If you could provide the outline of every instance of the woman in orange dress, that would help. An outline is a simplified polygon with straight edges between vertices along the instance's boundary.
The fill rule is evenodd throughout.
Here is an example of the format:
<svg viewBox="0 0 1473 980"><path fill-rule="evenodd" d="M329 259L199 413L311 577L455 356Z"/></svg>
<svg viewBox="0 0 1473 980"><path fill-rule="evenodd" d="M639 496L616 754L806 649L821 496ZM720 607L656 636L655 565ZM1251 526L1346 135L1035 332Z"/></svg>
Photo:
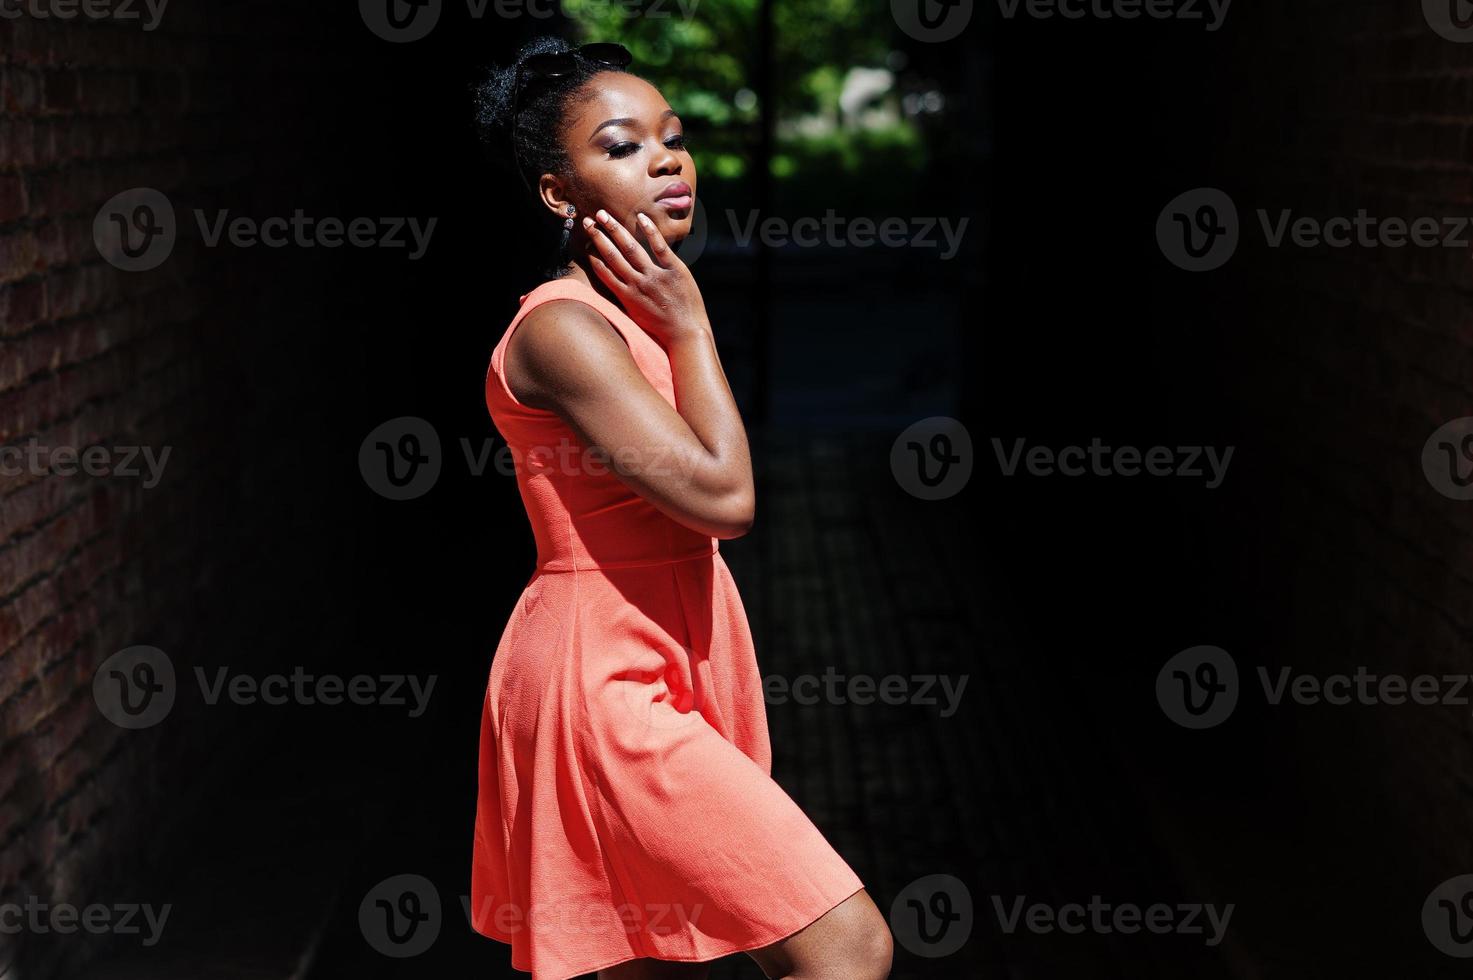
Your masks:
<svg viewBox="0 0 1473 980"><path fill-rule="evenodd" d="M476 931L511 945L512 965L539 980L561 980L595 972L605 980L705 977L709 960L744 951L771 977L879 980L890 973L890 932L860 880L771 776L762 684L744 609L717 542L744 534L754 520L754 490L746 434L719 361L702 298L688 269L670 248L689 234L697 178L678 118L653 86L626 71L628 51L610 43L571 49L555 38L524 47L514 65L494 73L478 90L482 121L508 134L515 164L563 234L559 275L528 293L492 355L484 392L493 421L514 455L518 485L537 545L537 564L494 653L483 709L470 913Z"/></svg>

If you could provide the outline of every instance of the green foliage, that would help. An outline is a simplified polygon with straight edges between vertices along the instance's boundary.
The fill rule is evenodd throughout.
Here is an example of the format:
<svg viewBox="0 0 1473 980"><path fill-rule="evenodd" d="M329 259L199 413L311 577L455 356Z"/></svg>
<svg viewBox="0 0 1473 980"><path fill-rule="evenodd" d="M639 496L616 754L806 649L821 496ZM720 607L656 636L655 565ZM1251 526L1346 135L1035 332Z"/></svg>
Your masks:
<svg viewBox="0 0 1473 980"><path fill-rule="evenodd" d="M785 141L773 161L774 174L778 177L776 210L802 213L817 207L832 207L854 214L880 214L904 209L916 192L915 183L907 177L920 171L926 163L926 148L916 128L907 122L889 127L869 130L841 130L819 137L796 137Z"/></svg>
<svg viewBox="0 0 1473 980"><path fill-rule="evenodd" d="M634 54L634 70L655 84L682 116L705 192L742 197L750 185L758 134L758 0L564 0L564 12L578 25L582 40L617 40ZM846 74L853 67L882 67L890 50L894 25L884 0L774 0L774 90L778 123L801 117L839 118L838 100ZM838 130L821 136L783 136L771 165L785 198L832 182L840 171L848 183L893 190L897 173L912 172L924 161L924 148L912 123L904 121L880 130Z"/></svg>

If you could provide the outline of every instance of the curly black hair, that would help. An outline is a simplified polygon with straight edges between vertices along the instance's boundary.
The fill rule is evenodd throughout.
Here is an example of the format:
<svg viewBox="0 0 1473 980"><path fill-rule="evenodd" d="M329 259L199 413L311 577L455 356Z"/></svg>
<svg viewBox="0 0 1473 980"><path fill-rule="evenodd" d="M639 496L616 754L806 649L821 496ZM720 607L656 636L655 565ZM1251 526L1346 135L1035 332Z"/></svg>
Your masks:
<svg viewBox="0 0 1473 980"><path fill-rule="evenodd" d="M566 174L569 159L559 139L562 124L586 82L601 72L623 70L575 59L575 71L555 79L525 80L521 99L517 103L516 90L519 69L527 59L537 55L568 52L575 48L564 39L556 36L545 36L530 41L521 48L510 65L491 69L473 91L478 125L483 139L492 144L504 139L509 145L508 163L524 177L528 185L535 188L542 173Z"/></svg>

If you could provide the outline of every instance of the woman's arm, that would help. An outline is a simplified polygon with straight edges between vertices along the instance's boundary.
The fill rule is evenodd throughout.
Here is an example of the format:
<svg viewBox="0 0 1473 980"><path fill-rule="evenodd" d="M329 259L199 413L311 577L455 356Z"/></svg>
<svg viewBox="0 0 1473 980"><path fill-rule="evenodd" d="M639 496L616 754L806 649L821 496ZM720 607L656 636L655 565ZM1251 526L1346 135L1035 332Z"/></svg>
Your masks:
<svg viewBox="0 0 1473 980"><path fill-rule="evenodd" d="M585 304L567 299L546 303L529 314L508 343L506 369L508 386L522 403L556 412L588 447L601 449L611 469L630 487L676 521L699 532L728 540L746 533L754 519L755 495L746 435L702 309L699 318L657 335L670 357L677 406L673 409L640 372L624 340L606 319Z"/></svg>

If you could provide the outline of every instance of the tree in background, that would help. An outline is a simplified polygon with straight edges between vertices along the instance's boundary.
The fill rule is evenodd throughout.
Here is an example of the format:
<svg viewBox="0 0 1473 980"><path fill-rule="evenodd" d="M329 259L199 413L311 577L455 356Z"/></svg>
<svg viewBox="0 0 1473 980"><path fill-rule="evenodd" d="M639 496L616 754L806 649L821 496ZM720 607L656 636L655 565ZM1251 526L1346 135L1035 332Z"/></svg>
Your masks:
<svg viewBox="0 0 1473 980"><path fill-rule="evenodd" d="M898 111L901 97L892 74L889 90L874 97L894 104L889 122L872 117L860 125L840 105L847 82L852 93L858 68L870 83L904 64L893 48L895 26L887 4L864 0L774 0L772 65L777 143L770 165L778 187L778 203L794 199L845 206L904 188L906 181L896 181L897 170L918 172L925 162L919 131L912 120ZM704 182L715 181L712 190L731 201L750 192L762 107L757 96L759 0L564 0L564 13L576 24L583 40L616 40L629 47L635 58L634 70L658 85L682 116ZM835 182L835 170L844 172L849 179Z"/></svg>

